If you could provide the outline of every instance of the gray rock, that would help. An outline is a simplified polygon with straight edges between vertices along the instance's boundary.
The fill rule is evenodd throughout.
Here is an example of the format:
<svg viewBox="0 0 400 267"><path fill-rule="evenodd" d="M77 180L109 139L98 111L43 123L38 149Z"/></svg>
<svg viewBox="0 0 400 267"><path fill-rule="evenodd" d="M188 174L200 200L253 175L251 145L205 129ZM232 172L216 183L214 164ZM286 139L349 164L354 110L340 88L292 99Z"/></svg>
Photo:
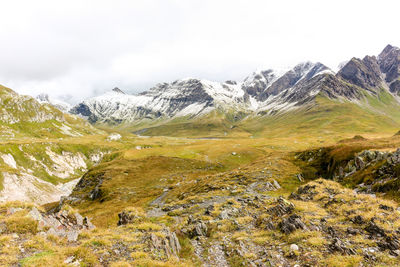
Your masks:
<svg viewBox="0 0 400 267"><path fill-rule="evenodd" d="M220 213L219 218L222 219L229 219L229 214L227 210L224 210Z"/></svg>
<svg viewBox="0 0 400 267"><path fill-rule="evenodd" d="M294 214L283 220L279 223L279 226L282 232L286 234L289 234L293 232L298 229L306 230L307 228L307 226L301 221L301 217L299 215L295 214Z"/></svg>
<svg viewBox="0 0 400 267"><path fill-rule="evenodd" d="M355 158L355 165L358 170L361 169L363 169L365 167L365 163L361 157L357 156Z"/></svg>
<svg viewBox="0 0 400 267"><path fill-rule="evenodd" d="M170 231L169 229L164 229L163 232L165 236L165 238L158 236L153 233L151 233L148 237L149 244L152 251L158 254L162 250L168 259L172 256L178 257L181 247L178 239L175 233Z"/></svg>
<svg viewBox="0 0 400 267"><path fill-rule="evenodd" d="M350 248L338 238L334 238L329 246L329 251L332 252L340 252L341 254L348 255L355 255L356 253L356 251L354 249Z"/></svg>
<svg viewBox="0 0 400 267"><path fill-rule="evenodd" d="M273 185L274 185L276 189L280 189L281 187L277 181L273 179Z"/></svg>
<svg viewBox="0 0 400 267"><path fill-rule="evenodd" d="M79 213L75 213L74 215L76 220L76 224L79 226L83 227L84 225L83 226L84 219Z"/></svg>
<svg viewBox="0 0 400 267"><path fill-rule="evenodd" d="M28 214L31 218L37 221L41 221L43 218L41 214L37 208L35 207L33 207L31 211Z"/></svg>
<svg viewBox="0 0 400 267"><path fill-rule="evenodd" d="M73 242L77 241L79 233L79 231L77 230L69 230L71 231L67 231L66 234L67 239L69 242Z"/></svg>

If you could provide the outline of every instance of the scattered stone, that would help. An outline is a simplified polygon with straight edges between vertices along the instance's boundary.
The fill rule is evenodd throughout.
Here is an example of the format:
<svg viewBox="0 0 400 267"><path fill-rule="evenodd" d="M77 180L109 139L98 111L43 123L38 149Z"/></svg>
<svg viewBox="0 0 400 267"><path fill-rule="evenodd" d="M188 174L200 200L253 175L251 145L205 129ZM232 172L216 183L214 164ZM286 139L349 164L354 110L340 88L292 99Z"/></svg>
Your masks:
<svg viewBox="0 0 400 267"><path fill-rule="evenodd" d="M386 249L394 251L400 249L400 242L397 237L388 235L388 236L385 237L384 240L381 241L377 243L379 247L385 250Z"/></svg>
<svg viewBox="0 0 400 267"><path fill-rule="evenodd" d="M65 264L69 264L73 262L74 262L75 258L74 256L71 256L67 258L64 262Z"/></svg>
<svg viewBox="0 0 400 267"><path fill-rule="evenodd" d="M280 189L281 187L279 183L274 179L272 180L273 182L273 184L276 189Z"/></svg>
<svg viewBox="0 0 400 267"><path fill-rule="evenodd" d="M338 238L334 238L332 242L331 243L328 248L329 248L330 252L340 252L341 254L348 255L355 255L356 253L355 249L349 248Z"/></svg>
<svg viewBox="0 0 400 267"><path fill-rule="evenodd" d="M394 211L394 208L383 204L381 204L380 203L379 208L387 211Z"/></svg>
<svg viewBox="0 0 400 267"><path fill-rule="evenodd" d="M43 218L41 214L37 208L35 207L33 207L31 211L28 214L31 218L37 221L41 221Z"/></svg>
<svg viewBox="0 0 400 267"><path fill-rule="evenodd" d="M351 235L356 235L360 233L360 230L350 227L347 228L347 233Z"/></svg>
<svg viewBox="0 0 400 267"><path fill-rule="evenodd" d="M79 231L77 230L69 230L71 231L67 231L66 234L67 239L69 242L73 242L77 241L79 233Z"/></svg>
<svg viewBox="0 0 400 267"><path fill-rule="evenodd" d="M361 224L365 224L366 222L362 216L360 215L358 215L349 220L356 224L361 225Z"/></svg>
<svg viewBox="0 0 400 267"><path fill-rule="evenodd" d="M307 226L301 221L301 217L300 216L296 214L293 214L287 218L282 220L279 224L279 227L283 233L288 234L292 233L293 232L298 229L306 230L307 228Z"/></svg>
<svg viewBox="0 0 400 267"><path fill-rule="evenodd" d="M276 202L278 203L276 206L272 207L267 210L267 213L272 214L270 215L280 216L284 215L289 214L294 210L294 204L286 200L282 197L279 197L278 201Z"/></svg>
<svg viewBox="0 0 400 267"><path fill-rule="evenodd" d="M205 223L201 221L200 220L194 227L190 233L190 236L191 238L199 236L206 236L208 231L208 229Z"/></svg>
<svg viewBox="0 0 400 267"><path fill-rule="evenodd" d="M367 226L366 225L365 230L369 233L374 236L383 237L387 236L386 235L385 230L377 225L375 222L371 220Z"/></svg>
<svg viewBox="0 0 400 267"><path fill-rule="evenodd" d="M133 213L133 212L128 211L124 211L118 214L119 219L117 224L118 226L125 225L131 223L140 218L140 217Z"/></svg>
<svg viewBox="0 0 400 267"><path fill-rule="evenodd" d="M300 200L305 201L313 200L314 196L318 193L314 191L316 187L315 185L308 185L308 184L297 188L299 189L295 192L292 192L289 198L290 199Z"/></svg>
<svg viewBox="0 0 400 267"><path fill-rule="evenodd" d="M5 214L10 215L11 215L23 209L19 208L16 208L12 207L7 209L7 213Z"/></svg>
<svg viewBox="0 0 400 267"><path fill-rule="evenodd" d="M263 219L258 218L256 221L255 226L262 229L267 230L275 230L276 228L275 224L273 222L270 218L261 218Z"/></svg>
<svg viewBox="0 0 400 267"><path fill-rule="evenodd" d="M212 211L214 211L214 205L210 205L206 208L205 213L205 215L211 215Z"/></svg>
<svg viewBox="0 0 400 267"><path fill-rule="evenodd" d="M220 214L219 216L222 220L227 219L229 219L229 215L227 210L223 210Z"/></svg>

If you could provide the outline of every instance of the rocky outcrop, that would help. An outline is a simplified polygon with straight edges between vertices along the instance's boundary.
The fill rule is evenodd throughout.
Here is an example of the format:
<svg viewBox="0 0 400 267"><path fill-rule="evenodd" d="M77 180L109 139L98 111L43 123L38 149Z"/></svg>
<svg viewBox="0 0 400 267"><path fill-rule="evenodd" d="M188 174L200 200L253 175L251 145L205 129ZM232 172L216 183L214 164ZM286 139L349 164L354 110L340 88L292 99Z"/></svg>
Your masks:
<svg viewBox="0 0 400 267"><path fill-rule="evenodd" d="M295 214L291 214L288 218L285 218L279 223L279 227L282 232L286 234L289 234L295 231L296 230L305 230L308 228L307 227L302 221L300 216Z"/></svg>
<svg viewBox="0 0 400 267"><path fill-rule="evenodd" d="M151 233L147 236L148 241L147 241L150 248L153 253L158 254L162 253L163 254L168 258L173 257L171 256L178 257L181 247L178 239L175 233L167 229L165 229L161 232L162 236Z"/></svg>
<svg viewBox="0 0 400 267"><path fill-rule="evenodd" d="M77 241L80 232L86 230L91 230L95 228L95 227L90 221L87 217L83 217L77 212L70 214L68 211L64 210L51 214L47 214L40 212L37 208L33 207L31 211L28 214L31 218L38 222L38 231L46 235L52 235L60 237L65 238L70 242L74 242Z"/></svg>

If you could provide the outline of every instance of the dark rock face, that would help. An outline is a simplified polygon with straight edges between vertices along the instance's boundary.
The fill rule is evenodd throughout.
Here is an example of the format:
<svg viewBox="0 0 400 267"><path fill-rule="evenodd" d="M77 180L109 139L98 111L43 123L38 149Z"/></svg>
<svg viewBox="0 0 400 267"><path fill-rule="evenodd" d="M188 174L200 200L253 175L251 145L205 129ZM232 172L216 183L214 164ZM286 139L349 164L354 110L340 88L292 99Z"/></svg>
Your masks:
<svg viewBox="0 0 400 267"><path fill-rule="evenodd" d="M70 113L78 115L80 115L88 117L92 114L89 107L83 103L81 103L77 105L70 110Z"/></svg>
<svg viewBox="0 0 400 267"><path fill-rule="evenodd" d="M337 76L347 81L364 89L375 91L374 89L382 85L382 81L381 74L379 66L376 57L366 56L362 60L355 58L351 60L338 72Z"/></svg>
<svg viewBox="0 0 400 267"><path fill-rule="evenodd" d="M260 99L266 99L270 95L276 95L285 90L292 87L303 77L305 82L313 78L316 74L320 72L329 69L321 63L316 63L313 67L313 64L309 62L304 65L298 65L292 70L286 73L276 81L261 95ZM309 70L307 69L312 68Z"/></svg>
<svg viewBox="0 0 400 267"><path fill-rule="evenodd" d="M231 85L235 85L238 83L236 81L228 80L224 82L227 84Z"/></svg>
<svg viewBox="0 0 400 267"><path fill-rule="evenodd" d="M100 173L95 175L89 175L87 172L79 181L73 190L70 196L71 198L79 200L84 199L95 200L101 198L102 194L101 186L105 178L104 173Z"/></svg>
<svg viewBox="0 0 400 267"><path fill-rule="evenodd" d="M126 93L122 91L122 90L117 87L116 87L112 89L112 91L117 93L126 94Z"/></svg>
<svg viewBox="0 0 400 267"><path fill-rule="evenodd" d="M392 45L387 45L384 50L380 53L378 57L378 61L381 71L386 74L385 78L386 82L390 83L399 78L400 76L400 49L396 47L390 46Z"/></svg>
<svg viewBox="0 0 400 267"><path fill-rule="evenodd" d="M263 93L266 88L277 78L275 72L274 74L273 70L269 69L270 70L261 71L260 73L256 74L252 77L247 78L244 83L242 87L245 92L250 95L254 97L258 97L261 93Z"/></svg>
<svg viewBox="0 0 400 267"><path fill-rule="evenodd" d="M395 80L397 81L392 82L389 87L390 87L390 92L394 93L395 94L400 95L400 80Z"/></svg>
<svg viewBox="0 0 400 267"><path fill-rule="evenodd" d="M291 70L287 72L282 76L278 78L273 72L272 70L268 70L254 76L252 82L247 81L246 79L242 87L243 90L260 101L265 101L269 96L273 96L277 95L290 88L291 88L301 81L305 83L314 77L314 76L323 71L328 70L326 66L320 63L316 63L306 62L296 66ZM297 92L299 90L293 90Z"/></svg>

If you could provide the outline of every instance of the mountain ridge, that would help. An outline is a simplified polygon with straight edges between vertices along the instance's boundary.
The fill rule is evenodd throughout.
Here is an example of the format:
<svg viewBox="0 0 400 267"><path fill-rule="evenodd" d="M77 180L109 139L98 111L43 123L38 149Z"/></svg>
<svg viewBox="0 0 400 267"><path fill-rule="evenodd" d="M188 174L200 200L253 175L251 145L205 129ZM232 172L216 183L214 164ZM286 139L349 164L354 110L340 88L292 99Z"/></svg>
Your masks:
<svg viewBox="0 0 400 267"><path fill-rule="evenodd" d="M377 96L382 88L387 88L391 94L396 95L400 92L400 83L397 79L399 75L400 50L396 47L389 45L377 56L366 56L362 59L352 58L336 73L321 63L303 62L285 72L280 73L271 69L257 71L251 74L241 82L229 81L223 83L191 78L182 79L169 83L160 83L146 91L136 95L122 94L112 94L108 93L82 101L71 109L71 113L87 117L91 123L95 123L116 125L141 123L145 121L166 121L176 118L199 118L214 110L227 112L264 115L290 111L312 103L317 95L323 95L331 99L340 99L357 103L368 93Z"/></svg>

